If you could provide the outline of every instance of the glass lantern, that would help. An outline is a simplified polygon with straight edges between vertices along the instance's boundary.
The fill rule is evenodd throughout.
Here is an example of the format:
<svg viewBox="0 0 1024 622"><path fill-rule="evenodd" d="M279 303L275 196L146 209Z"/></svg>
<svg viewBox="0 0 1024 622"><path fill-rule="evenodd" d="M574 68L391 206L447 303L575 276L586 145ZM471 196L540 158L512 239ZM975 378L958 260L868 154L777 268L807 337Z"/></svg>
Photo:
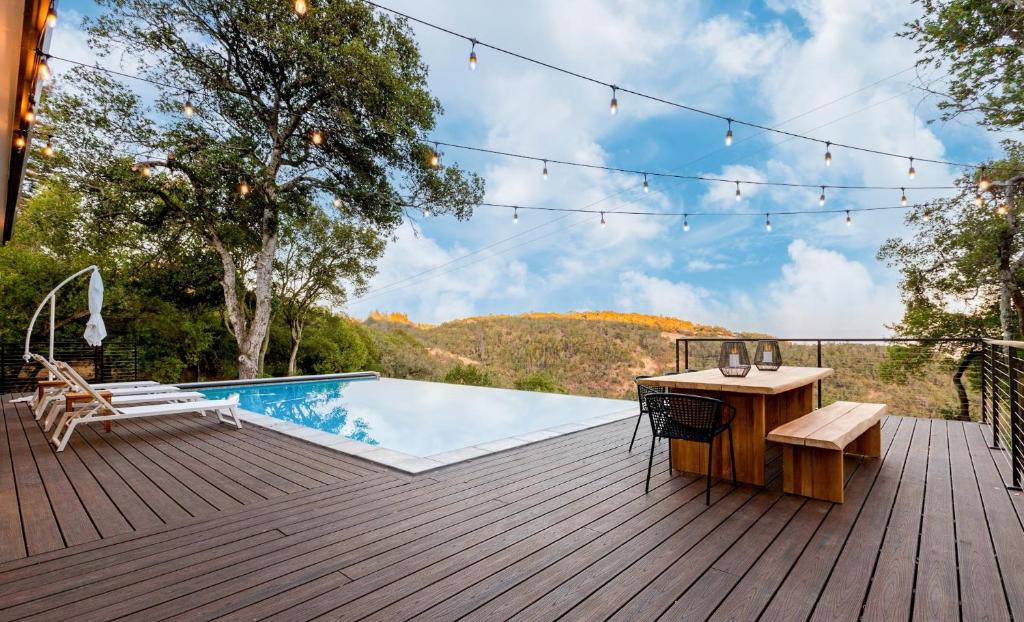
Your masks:
<svg viewBox="0 0 1024 622"><path fill-rule="evenodd" d="M778 341L772 340L761 340L757 342L754 357L754 364L760 371L777 371L782 365L782 359Z"/></svg>
<svg viewBox="0 0 1024 622"><path fill-rule="evenodd" d="M726 341L722 343L718 363L719 369L724 376L731 377L745 377L749 372L751 367L749 355L744 341Z"/></svg>

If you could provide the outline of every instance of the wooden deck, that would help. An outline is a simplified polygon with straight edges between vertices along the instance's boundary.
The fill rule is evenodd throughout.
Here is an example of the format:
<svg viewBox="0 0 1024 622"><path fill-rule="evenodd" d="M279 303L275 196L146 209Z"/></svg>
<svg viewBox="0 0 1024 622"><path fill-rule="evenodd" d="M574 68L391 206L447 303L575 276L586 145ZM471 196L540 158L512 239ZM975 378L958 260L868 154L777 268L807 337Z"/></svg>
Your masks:
<svg viewBox="0 0 1024 622"><path fill-rule="evenodd" d="M785 495L776 489L716 484L710 508L703 505L703 480L667 472L666 443L658 448L650 495L643 494L649 435L627 453L632 420L587 430L411 478L251 426L239 431L191 417L122 424L111 433L85 432L62 454L51 453L26 409L4 401L0 436L0 552L8 561L0 565L0 620L405 620L554 620L846 619L995 620L1024 619L1024 498L1004 488L1005 458L986 446L983 425L889 416L883 426L883 461L850 461L845 505L836 505Z"/></svg>

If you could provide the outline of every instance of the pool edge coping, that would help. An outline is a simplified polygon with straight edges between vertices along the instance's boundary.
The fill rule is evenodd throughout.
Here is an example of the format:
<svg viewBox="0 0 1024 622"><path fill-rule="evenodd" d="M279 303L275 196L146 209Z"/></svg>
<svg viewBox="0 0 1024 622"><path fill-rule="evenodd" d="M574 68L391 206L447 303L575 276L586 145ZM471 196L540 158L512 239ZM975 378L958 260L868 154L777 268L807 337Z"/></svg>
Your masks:
<svg viewBox="0 0 1024 622"><path fill-rule="evenodd" d="M329 433L240 408L238 413L241 420L348 456L358 458L410 475L417 475L438 469L529 445L553 438L639 416L639 407L635 407L593 417L576 422L567 423L442 452L425 457L416 456L400 451L339 437Z"/></svg>

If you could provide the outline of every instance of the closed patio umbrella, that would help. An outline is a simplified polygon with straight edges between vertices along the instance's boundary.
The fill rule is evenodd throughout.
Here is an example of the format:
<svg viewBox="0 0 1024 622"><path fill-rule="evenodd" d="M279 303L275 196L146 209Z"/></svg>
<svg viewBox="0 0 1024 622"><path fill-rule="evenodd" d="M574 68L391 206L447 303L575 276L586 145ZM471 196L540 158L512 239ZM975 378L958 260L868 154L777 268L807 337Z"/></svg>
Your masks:
<svg viewBox="0 0 1024 622"><path fill-rule="evenodd" d="M88 303L90 314L84 334L85 339L90 346L99 347L107 334L101 313L104 289L103 282L98 270L94 270L90 278L88 294Z"/></svg>

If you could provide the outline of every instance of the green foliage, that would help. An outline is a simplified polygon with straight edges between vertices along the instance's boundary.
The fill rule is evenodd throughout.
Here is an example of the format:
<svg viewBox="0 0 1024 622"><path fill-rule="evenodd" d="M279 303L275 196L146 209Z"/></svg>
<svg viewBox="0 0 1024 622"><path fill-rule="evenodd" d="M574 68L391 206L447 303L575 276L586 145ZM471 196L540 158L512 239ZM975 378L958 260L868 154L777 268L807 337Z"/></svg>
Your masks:
<svg viewBox="0 0 1024 622"><path fill-rule="evenodd" d="M559 386L553 377L549 374L545 372L535 372L517 379L513 384L514 388L520 390L553 393L566 393L565 389Z"/></svg>
<svg viewBox="0 0 1024 622"><path fill-rule="evenodd" d="M444 382L452 384L456 384L488 387L495 386L495 382L490 373L473 365L455 365L444 375Z"/></svg>
<svg viewBox="0 0 1024 622"><path fill-rule="evenodd" d="M1018 130L1024 123L1024 34L1020 4L1012 1L972 0L918 0L924 12L922 16L907 24L908 30L900 34L918 42L919 66L939 68L948 78L948 85L939 102L947 120L967 111L980 111L983 124L997 129Z"/></svg>

